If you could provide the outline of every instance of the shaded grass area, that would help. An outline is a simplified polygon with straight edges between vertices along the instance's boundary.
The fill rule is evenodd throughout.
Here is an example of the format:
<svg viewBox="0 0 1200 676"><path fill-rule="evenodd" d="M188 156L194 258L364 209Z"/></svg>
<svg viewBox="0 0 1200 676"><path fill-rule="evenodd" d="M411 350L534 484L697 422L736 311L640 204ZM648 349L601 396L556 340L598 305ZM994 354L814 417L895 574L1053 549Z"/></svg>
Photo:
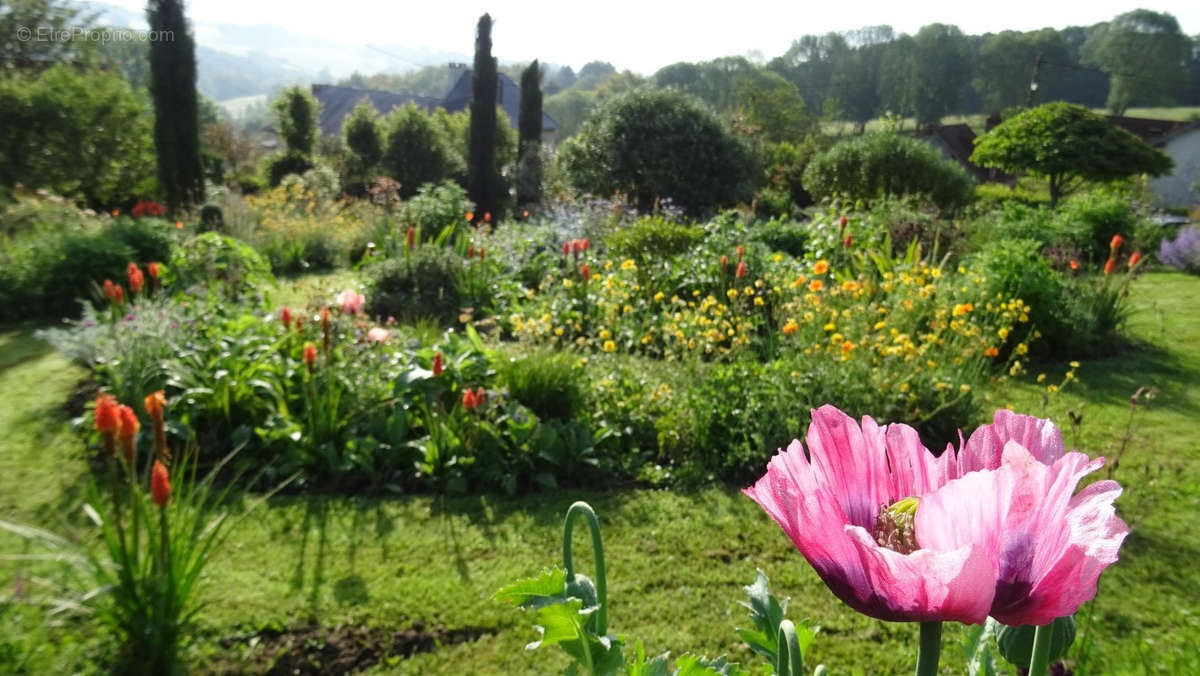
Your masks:
<svg viewBox="0 0 1200 676"><path fill-rule="evenodd" d="M407 658L383 651L368 669L380 673L461 674L550 673L567 666L559 651L524 651L524 644L537 639L532 615L489 600L501 584L559 562L562 514L574 499L585 499L597 507L607 547L612 631L645 641L647 652L727 654L745 664L755 661L732 632L749 624L739 601L757 566L769 574L775 594L792 597L791 617L815 617L823 627L810 656L839 673L900 673L912 670L917 627L876 622L849 611L833 598L774 523L732 486L697 490L535 494L512 500L492 496L361 498L287 495L243 519L207 573L201 635L193 646L192 662L200 672L265 671L274 661L274 643L256 640L261 631L310 626L403 632L418 623L462 638L435 643ZM1073 651L1080 673L1200 673L1195 646L1200 637L1194 590L1200 587L1200 531L1194 527L1200 504L1200 278L1156 272L1135 283L1130 332L1140 347L1108 359L1083 363L1077 383L1047 399L1045 409L1074 441L1066 411L1083 412L1079 443L1089 454L1118 455L1130 421L1129 397L1142 385L1157 387L1158 395L1136 412L1115 477L1127 487L1117 508L1133 529L1118 563L1105 574L1093 612L1091 649ZM86 455L62 406L83 373L31 337L31 326L0 330L0 387L10 398L0 415L0 515L87 538L77 509ZM32 671L95 670L104 644L89 638L91 627L41 628L32 616L20 621ZM997 406L1010 403L1019 411L1042 414L1044 386L1034 382L1039 371L1056 383L1068 366L1039 363L1024 380L992 393ZM947 628L942 672L963 673L956 628ZM11 589L14 566L0 563L0 586ZM590 560L585 531L579 529L576 546L582 560ZM21 551L19 541L0 535L3 552ZM339 288L343 278L308 283Z"/></svg>

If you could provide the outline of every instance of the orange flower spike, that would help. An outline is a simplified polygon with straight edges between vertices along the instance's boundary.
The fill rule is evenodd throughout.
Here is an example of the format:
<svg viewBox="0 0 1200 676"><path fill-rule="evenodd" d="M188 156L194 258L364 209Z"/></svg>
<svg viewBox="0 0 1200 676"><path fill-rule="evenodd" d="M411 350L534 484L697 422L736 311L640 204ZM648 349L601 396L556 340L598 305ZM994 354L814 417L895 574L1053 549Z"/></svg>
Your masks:
<svg viewBox="0 0 1200 676"><path fill-rule="evenodd" d="M443 353L439 351L434 356L432 362L432 372L435 377L440 377L444 371L444 358Z"/></svg>
<svg viewBox="0 0 1200 676"><path fill-rule="evenodd" d="M166 458L167 448L165 429L164 412L166 403L164 391L160 390L147 395L144 400L144 406L151 420L154 434L156 458Z"/></svg>
<svg viewBox="0 0 1200 676"><path fill-rule="evenodd" d="M1122 235L1116 233L1110 241L1110 249L1111 257L1115 257L1115 255L1122 247L1125 241Z"/></svg>
<svg viewBox="0 0 1200 676"><path fill-rule="evenodd" d="M179 230L183 229L183 225L182 221L176 221L175 226L177 230Z"/></svg>
<svg viewBox="0 0 1200 676"><path fill-rule="evenodd" d="M1136 268L1142 259L1142 255L1138 252L1134 252L1131 256L1128 262L1128 267L1131 271Z"/></svg>
<svg viewBox="0 0 1200 676"><path fill-rule="evenodd" d="M317 356L316 346L310 342L304 345L303 350L303 360L309 369L310 375L313 371Z"/></svg>
<svg viewBox="0 0 1200 676"><path fill-rule="evenodd" d="M745 261L739 261L735 271L735 277L739 279L745 277L747 273L747 267Z"/></svg>
<svg viewBox="0 0 1200 676"><path fill-rule="evenodd" d="M171 489L168 471L165 465L161 461L157 460L153 464L150 483L152 500L159 508L163 508L169 500Z"/></svg>
<svg viewBox="0 0 1200 676"><path fill-rule="evenodd" d="M492 219L492 217L490 211L484 213L484 220L486 223L490 223Z"/></svg>
<svg viewBox="0 0 1200 676"><path fill-rule="evenodd" d="M739 261L743 260L744 252L744 245L738 245L736 249L737 256Z"/></svg>
<svg viewBox="0 0 1200 676"><path fill-rule="evenodd" d="M323 337L323 347L327 355L332 350L331 316L329 307L321 307L320 315L320 319Z"/></svg>
<svg viewBox="0 0 1200 676"><path fill-rule="evenodd" d="M581 265L580 269L580 273L581 277L586 283L590 278L590 266L586 262Z"/></svg>
<svg viewBox="0 0 1200 676"><path fill-rule="evenodd" d="M161 273L160 268L160 264L157 262L150 262L148 265L148 272L151 278L155 280L159 280Z"/></svg>
<svg viewBox="0 0 1200 676"><path fill-rule="evenodd" d="M130 262L127 267L127 274L130 292L134 294L140 293L144 285L144 275L136 263Z"/></svg>
<svg viewBox="0 0 1200 676"><path fill-rule="evenodd" d="M1074 272L1080 270L1080 264L1078 260L1072 259L1069 263L1070 269Z"/></svg>
<svg viewBox="0 0 1200 676"><path fill-rule="evenodd" d="M106 298L111 302L113 302L116 294L115 290L116 286L111 279L105 279L103 283L103 292Z"/></svg>
<svg viewBox="0 0 1200 676"><path fill-rule="evenodd" d="M115 440L121 426L119 406L115 398L109 394L101 394L96 400L94 415L96 429L101 435L106 455L113 456L115 449Z"/></svg>
<svg viewBox="0 0 1200 676"><path fill-rule="evenodd" d="M136 453L136 437L140 427L140 422L132 408L121 404L118 408L118 413L120 420L120 427L118 435L120 443L126 462L132 466Z"/></svg>
<svg viewBox="0 0 1200 676"><path fill-rule="evenodd" d="M474 220L474 216L473 212L468 211L465 215L465 219L469 222L473 221Z"/></svg>
<svg viewBox="0 0 1200 676"><path fill-rule="evenodd" d="M475 409L479 404L479 402L474 391L470 389L466 389L463 394L462 401L463 406L469 411Z"/></svg>
<svg viewBox="0 0 1200 676"><path fill-rule="evenodd" d="M1110 257L1107 261L1104 267L1104 275L1110 275L1116 270L1117 264L1115 257Z"/></svg>
<svg viewBox="0 0 1200 676"><path fill-rule="evenodd" d="M112 301L114 305L118 306L122 306L124 303L124 288L118 285L114 285Z"/></svg>
<svg viewBox="0 0 1200 676"><path fill-rule="evenodd" d="M281 308L279 317L282 324L286 329L291 329L292 315L290 309L285 306Z"/></svg>

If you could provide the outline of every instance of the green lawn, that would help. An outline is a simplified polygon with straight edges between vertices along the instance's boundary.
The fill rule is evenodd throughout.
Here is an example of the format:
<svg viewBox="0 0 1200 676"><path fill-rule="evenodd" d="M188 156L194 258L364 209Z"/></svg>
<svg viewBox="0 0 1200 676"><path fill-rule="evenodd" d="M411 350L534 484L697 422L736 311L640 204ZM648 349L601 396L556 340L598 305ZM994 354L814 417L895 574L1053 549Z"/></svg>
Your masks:
<svg viewBox="0 0 1200 676"><path fill-rule="evenodd" d="M824 627L811 653L838 673L898 673L912 670L916 627L872 621L847 610L831 596L775 524L732 486L695 491L627 491L599 494L555 493L505 499L491 496L363 498L285 497L243 520L209 571L202 633L192 657L201 672L259 669L269 662L249 636L262 628L342 625L383 634L409 629L415 621L446 630L447 643L407 659L387 660L373 668L383 673L547 673L567 665L559 652L523 650L536 637L532 616L489 600L496 587L558 561L561 517L573 499L588 499L599 512L607 547L612 631L644 640L648 653L694 651L752 661L732 631L748 622L737 602L758 566L770 576L775 593L792 597L791 617L815 617ZM1133 418L1134 429L1115 477L1127 488L1117 507L1132 529L1120 561L1103 576L1095 614L1087 673L1198 673L1200 628L1195 589L1200 589L1200 530L1195 527L1200 508L1200 396L1200 278L1155 272L1134 285L1131 333L1142 345L1111 359L1083 363L1078 382L1050 399L1047 412L1067 428L1066 410L1083 411L1082 446L1088 453L1111 456L1119 450L1130 416L1129 398L1142 384L1157 387L1157 396ZM50 351L24 326L0 330L0 391L8 397L0 418L0 518L37 523L75 535L85 532L77 511L85 457L63 405L84 373ZM86 626L37 630L22 646L41 648L31 664L34 672L95 668L85 658L98 644ZM1057 382L1066 364L1036 365L1024 383L993 393L998 406L1009 402L1022 412L1041 413L1043 391L1032 376L1042 370ZM963 673L956 628L947 628L943 673ZM12 589L13 563L0 563L0 589ZM3 535L0 551L21 552L21 542ZM316 283L321 288L340 285L338 278ZM582 532L577 551L589 552Z"/></svg>

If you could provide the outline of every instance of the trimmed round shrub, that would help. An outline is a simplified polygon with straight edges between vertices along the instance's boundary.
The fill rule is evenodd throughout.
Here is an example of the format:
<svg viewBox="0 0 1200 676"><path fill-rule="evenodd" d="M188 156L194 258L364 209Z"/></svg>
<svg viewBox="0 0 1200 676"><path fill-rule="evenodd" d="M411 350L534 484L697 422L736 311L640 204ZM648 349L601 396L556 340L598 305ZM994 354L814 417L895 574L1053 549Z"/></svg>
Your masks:
<svg viewBox="0 0 1200 676"><path fill-rule="evenodd" d="M401 257L391 258L367 268L367 311L369 315L408 320L427 318L451 324L457 317L461 304L461 295L458 281L462 270L461 260L450 248L422 246Z"/></svg>
<svg viewBox="0 0 1200 676"><path fill-rule="evenodd" d="M870 200L885 196L911 196L926 200L945 210L954 210L967 204L973 195L974 181L959 164L944 159L936 149L920 140L892 133L877 132L867 134L840 142L828 150L815 156L805 169L802 180L804 189L818 199L838 195L844 198Z"/></svg>
<svg viewBox="0 0 1200 676"><path fill-rule="evenodd" d="M673 90L635 90L615 98L586 122L579 133L563 144L558 154L568 182L577 189L600 196L624 194L642 211L650 211L658 200L669 200L691 214L699 214L751 199L753 177L758 175L754 154L744 140L738 137L712 112L690 97Z"/></svg>

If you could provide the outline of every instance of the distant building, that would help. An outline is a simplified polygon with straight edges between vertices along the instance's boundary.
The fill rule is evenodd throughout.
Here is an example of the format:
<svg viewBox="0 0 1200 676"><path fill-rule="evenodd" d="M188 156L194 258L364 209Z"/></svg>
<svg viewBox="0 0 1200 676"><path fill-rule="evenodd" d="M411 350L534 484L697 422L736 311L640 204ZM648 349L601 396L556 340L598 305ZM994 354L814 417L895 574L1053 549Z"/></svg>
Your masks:
<svg viewBox="0 0 1200 676"><path fill-rule="evenodd" d="M970 158L973 152L976 135L967 124L951 124L949 125L931 125L919 132L917 137L939 150L945 159L959 162L967 172L979 182L1012 182L1012 177L997 169L985 168L971 162Z"/></svg>
<svg viewBox="0 0 1200 676"><path fill-rule="evenodd" d="M460 64L451 64L452 68L460 73L445 97L438 98L334 85L312 84L312 94L321 105L319 125L322 134L340 134L345 119L359 102L365 99L383 116L393 109L413 103L431 112L440 107L451 113L467 110L472 96L471 76L473 71ZM517 129L520 101L520 86L503 73L498 73L499 85L497 92L498 104L505 112L513 128ZM544 143L552 145L558 128L558 122L543 112L542 121L542 139Z"/></svg>
<svg viewBox="0 0 1200 676"><path fill-rule="evenodd" d="M1200 177L1200 120L1192 122L1109 116L1110 121L1138 136L1151 145L1160 149L1174 161L1174 167L1171 173L1150 179L1149 186L1163 205L1189 207L1200 203L1200 197L1193 188Z"/></svg>

